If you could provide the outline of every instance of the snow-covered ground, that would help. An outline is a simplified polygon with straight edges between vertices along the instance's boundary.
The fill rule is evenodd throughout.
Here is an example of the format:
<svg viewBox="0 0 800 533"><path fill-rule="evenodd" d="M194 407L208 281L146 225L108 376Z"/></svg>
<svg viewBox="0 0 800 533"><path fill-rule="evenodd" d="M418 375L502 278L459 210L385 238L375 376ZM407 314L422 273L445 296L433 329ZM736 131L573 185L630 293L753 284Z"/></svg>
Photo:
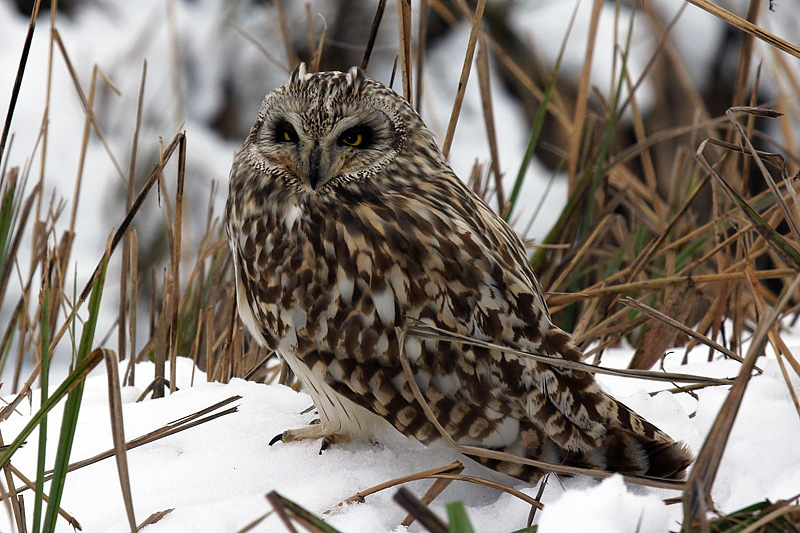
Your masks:
<svg viewBox="0 0 800 533"><path fill-rule="evenodd" d="M139 365L136 387L123 389L126 437L130 439L237 394L238 411L129 452L134 505L138 522L157 510L176 509L148 531L235 531L271 509L263 496L273 489L318 514L333 509L326 519L343 532L399 531L405 513L391 500L393 489L368 497L365 503L336 507L344 498L389 479L450 463L458 456L448 449L428 449L402 438L377 444L353 442L318 454L317 442L267 446L273 434L309 423L314 413L300 414L312 404L308 396L280 386L267 386L236 380L226 385L207 382L199 371L191 385L191 363L180 359L177 383L181 390L168 398L134 402L152 378L152 366ZM95 63L108 74L123 94L99 93L96 111L121 169L127 172L142 62L148 61L139 169L148 172L160 137L168 141L184 123L188 139L185 255L191 255L213 178L225 186L229 165L240 140L224 140L209 127L226 90L235 91L246 128L264 93L286 80L286 73L269 62L225 21L230 17L272 51L282 50L274 20L261 7L237 2L142 0L135 2L87 2L56 24L85 91ZM787 498L800 492L800 446L800 422L774 357L759 362L765 373L752 379L712 491L717 509L729 512L765 498ZM625 485L618 477L601 482L579 477L550 479L542 500L547 509L538 515L541 531L628 531L659 532L678 528L682 509L661 502L676 493ZM654 383L600 376L600 381L617 397L697 452L727 392L720 386L697 391L697 398L663 392L651 398ZM103 251L108 232L121 221L121 180L101 145L94 139L89 147L76 230L75 258L80 288ZM72 202L84 115L61 56L55 56L45 193ZM63 507L83 524L85 531L125 531L127 524L113 458L68 474ZM40 18L12 128L14 142L7 154L11 165L23 165L34 150L44 110L49 28L47 13ZM441 139L446 126L469 30L466 25L439 41L426 58L425 119ZM438 498L433 510L443 515L443 503L463 499L476 530L505 532L524 527L529 505L504 493L455 482ZM721 23L690 5L675 30L675 41L695 82L701 84L724 31ZM572 2L519 3L514 20L538 48L549 68L553 64L572 9ZM111 447L105 376L99 370L88 381L71 460L84 459ZM509 188L530 133L519 107L497 82L493 87L501 164ZM453 169L464 178L475 161L488 158L477 84L471 79L451 152ZM7 2L0 2L0 109L8 102L28 21ZM387 82L397 44L395 10L389 5L370 74ZM605 10L592 77L601 92L607 91L613 46L612 11ZM667 359L668 370L715 376L735 376L740 365L729 361L705 362L705 351L696 350L689 366L677 366L682 350ZM590 3L583 1L564 64L563 76L580 75ZM526 199L516 229L523 230L551 173L534 162L522 193ZM566 199L566 184L557 179L529 236L537 239L546 234ZM764 12L763 24L785 38L798 43L798 8L780 1L777 15ZM655 42L637 23L631 63L635 72L647 63ZM0 428L7 443L24 425L39 403L34 393L33 404L23 404ZM98 339L114 324L117 275L110 274ZM14 456L14 466L33 478L36 446L29 444ZM285 2L294 34L305 35L304 2ZM632 350L617 349L604 357L606 365L626 365ZM683 2L662 0L651 4L671 17ZM283 531L273 515L254 531ZM60 407L50 417L51 443L56 440ZM493 474L468 462L468 473L491 478ZM538 487L516 482L517 489L535 497ZM623 43L628 9L623 6L619 40ZM330 14L331 1L319 1L313 9ZM0 531L12 531L9 520L0 512ZM421 494L431 482L416 482L410 488ZM0 319L4 325L12 297L7 297ZM38 153L32 160L34 178L41 164ZM648 87L644 84L641 103L646 111ZM800 337L788 337L789 346L800 346ZM160 212L149 224L162 224ZM12 275L11 294L19 290ZM225 195L216 198L217 214ZM177 38L170 38L172 20Z"/></svg>
<svg viewBox="0 0 800 533"><path fill-rule="evenodd" d="M229 384L205 383L205 376L196 370L192 386L191 360L178 360L178 392L164 399L135 401L153 377L153 366L147 362L137 367L135 387L123 388L125 432L129 440L238 394L235 412L128 452L134 508L139 523L154 512L175 508L147 532L235 532L272 509L264 496L274 490L319 515L332 509L326 520L341 531L351 533L421 531L420 526L400 527L406 513L392 501L393 488L367 497L365 503L338 504L354 494L391 479L451 463L460 456L447 448L428 448L400 436L388 443L353 442L335 446L319 455L319 442L268 445L270 438L286 429L304 426L315 417L313 412L302 414L312 404L308 395L280 385L263 385L236 379ZM774 357L759 360L765 374L752 378L723 457L712 495L719 510L732 511L767 498L774 500L791 497L800 490L800 447L787 444L800 441L800 421ZM538 514L541 532L628 532L657 533L680 529L681 505L664 505L663 498L677 496L675 492L625 485L619 475L601 482L584 477L551 478L543 494L544 511ZM727 394L727 387L713 387L697 391L697 399L664 391L652 397L646 391L668 388L652 382L600 376L599 380L621 400L697 452ZM127 521L113 457L68 474L62 507L82 524L85 531L127 531ZM508 532L524 527L531 507L521 500L489 488L454 481L431 507L444 517L443 503L462 499L477 532ZM105 375L88 379L71 460L78 461L112 448ZM678 366L682 349L667 358L667 369L719 377L735 377L740 363L726 361L705 362L705 350L695 351L688 366ZM21 429L39 405L35 394L32 406L26 403L0 427L7 441ZM466 474L509 483L534 498L539 487L500 477L468 460ZM15 454L13 464L27 474L35 471L36 446L28 445ZM607 366L625 365L633 350L617 349L604 356ZM254 531L284 531L277 516L271 514ZM57 439L60 408L50 416L50 441ZM411 482L410 489L421 495L432 481ZM0 531L10 531L9 522L0 523ZM796 391L800 386L796 374L791 381ZM66 521L60 528L69 531Z"/></svg>

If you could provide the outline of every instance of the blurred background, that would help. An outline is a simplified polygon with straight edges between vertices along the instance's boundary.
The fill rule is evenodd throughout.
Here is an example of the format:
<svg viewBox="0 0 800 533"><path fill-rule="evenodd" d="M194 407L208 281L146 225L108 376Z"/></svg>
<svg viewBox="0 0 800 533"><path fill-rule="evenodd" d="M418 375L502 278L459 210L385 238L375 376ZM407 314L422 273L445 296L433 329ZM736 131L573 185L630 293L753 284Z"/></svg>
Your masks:
<svg viewBox="0 0 800 533"><path fill-rule="evenodd" d="M797 118L800 71L799 61L682 0L629 1L487 1L449 157L454 170L506 218L530 245L531 260L547 292L577 292L597 285L616 272L628 272L630 281L690 272L696 274L724 271L720 258L709 251L736 231L737 224L702 226L724 212L727 200L707 185L694 153L702 139L714 137L736 143L723 113L733 105L760 104L786 113L780 120L744 119L758 149L783 154L787 176L798 168ZM362 64L376 15L384 7L367 66L368 74L403 93L400 37L404 16L409 25L413 103L442 144L445 140L478 2L469 0L355 1L64 0L53 11L48 1L42 4L2 160L3 170L19 167L27 195L41 182L33 220L47 221L46 239L22 239L15 261L6 264L8 283L0 308L1 326L19 319L19 300L42 280L36 266L42 242L55 249L71 227L71 251L65 264L66 295L82 288L91 275L109 236L125 217L129 175L137 192L158 162L160 151L179 131L186 131L186 161L181 250L183 298L197 294L180 312L199 317L212 307L217 330L208 354L232 344L229 277L210 275L227 254L220 225L230 163L251 126L264 94L283 83L299 60L324 71ZM130 295L120 298L122 254L113 255L97 336L124 351L147 356L163 304L163 286L171 257L170 208L176 185L176 162L166 165L160 195L150 194L136 218L138 285L129 289L142 304L131 312ZM557 323L575 333L584 347L600 338L609 345L625 337L636 343L645 331L613 301L551 303ZM0 2L0 104L9 103L34 2L26 0ZM800 42L800 4L792 1L718 1L719 5L791 42ZM686 319L715 334L723 331L724 309L738 308L729 292L692 291L679 293ZM729 174L743 194L756 195L766 188L763 179L749 177L755 166L727 154ZM203 356L202 319L184 319L178 352ZM118 331L126 313L142 317L132 345ZM4 343L3 372L31 345ZM625 324L611 333L588 327L616 313ZM663 235L676 246L657 258L646 245ZM657 308L669 302L671 288L651 292L648 301ZM781 267L781 258L762 250L756 258L767 267ZM745 305L729 342L748 329ZM735 264L743 249L730 241L726 265ZM219 281L218 302L208 295L213 280ZM780 291L780 281L764 281L765 290ZM88 102L97 126L86 127ZM134 149L140 94L141 124ZM25 364L17 359L15 384ZM58 38L50 40L53 16ZM723 310L707 320L709 308ZM644 253L647 265L635 264Z"/></svg>

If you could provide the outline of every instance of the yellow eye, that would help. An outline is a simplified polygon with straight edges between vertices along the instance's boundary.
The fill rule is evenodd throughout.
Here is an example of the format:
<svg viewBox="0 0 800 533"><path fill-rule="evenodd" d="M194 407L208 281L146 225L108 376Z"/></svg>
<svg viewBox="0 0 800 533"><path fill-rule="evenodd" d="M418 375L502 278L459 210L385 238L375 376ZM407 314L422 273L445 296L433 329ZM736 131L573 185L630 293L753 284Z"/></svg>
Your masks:
<svg viewBox="0 0 800 533"><path fill-rule="evenodd" d="M361 145L363 141L363 134L355 132L351 132L347 133L341 137L341 142L347 145L356 147Z"/></svg>
<svg viewBox="0 0 800 533"><path fill-rule="evenodd" d="M348 146L360 148L366 148L372 145L373 137L373 132L368 126L360 125L345 130L339 137L336 143L341 146Z"/></svg>
<svg viewBox="0 0 800 533"><path fill-rule="evenodd" d="M294 128L286 120L281 120L276 124L274 132L275 137L274 138L276 142L287 143L294 143L298 142L298 137Z"/></svg>

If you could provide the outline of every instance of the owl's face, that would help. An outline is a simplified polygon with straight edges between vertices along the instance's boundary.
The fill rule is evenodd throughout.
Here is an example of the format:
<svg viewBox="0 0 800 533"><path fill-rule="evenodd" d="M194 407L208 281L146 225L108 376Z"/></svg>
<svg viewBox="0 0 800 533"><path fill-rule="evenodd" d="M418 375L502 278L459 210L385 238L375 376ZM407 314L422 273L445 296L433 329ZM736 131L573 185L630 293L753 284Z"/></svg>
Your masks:
<svg viewBox="0 0 800 533"><path fill-rule="evenodd" d="M354 67L348 72L326 72L306 74L302 65L292 75L290 81L267 95L261 106L258 117L237 159L260 171L249 179L278 181L303 197L330 197L336 186L353 182L377 179L381 172L404 148L409 122L415 127L421 120L411 107L390 89L366 77L363 71Z"/></svg>

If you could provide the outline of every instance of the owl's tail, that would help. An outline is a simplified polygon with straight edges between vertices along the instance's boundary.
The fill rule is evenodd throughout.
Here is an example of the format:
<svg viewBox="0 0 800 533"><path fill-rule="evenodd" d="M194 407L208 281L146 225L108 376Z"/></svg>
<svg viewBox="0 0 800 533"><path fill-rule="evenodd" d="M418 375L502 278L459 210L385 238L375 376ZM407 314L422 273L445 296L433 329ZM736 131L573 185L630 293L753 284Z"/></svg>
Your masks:
<svg viewBox="0 0 800 533"><path fill-rule="evenodd" d="M545 405L540 404L529 420L520 420L519 439L502 451L543 462L590 469L618 472L623 474L679 480L685 477L686 470L693 460L692 454L685 444L673 440L666 434L599 388L591 374L554 370L548 382ZM547 333L543 344L547 353L579 362L583 356L568 334L554 327ZM480 462L493 469L534 483L547 470L513 462L478 458Z"/></svg>
<svg viewBox="0 0 800 533"><path fill-rule="evenodd" d="M609 427L607 432L598 448L586 451L567 451L548 439L540 446L534 445L525 450L526 438L522 437L519 441L500 451L550 464L620 473L624 475L644 476L663 479L680 480L685 478L686 470L693 460L692 454L684 444L670 440L659 440L640 435L631 430L618 427ZM512 460L507 461L482 457L472 457L485 466L497 471L531 483L536 483L542 475L555 469L522 464ZM539 430L528 422L521 424L521 433L535 434ZM520 455L521 447L524 451Z"/></svg>

